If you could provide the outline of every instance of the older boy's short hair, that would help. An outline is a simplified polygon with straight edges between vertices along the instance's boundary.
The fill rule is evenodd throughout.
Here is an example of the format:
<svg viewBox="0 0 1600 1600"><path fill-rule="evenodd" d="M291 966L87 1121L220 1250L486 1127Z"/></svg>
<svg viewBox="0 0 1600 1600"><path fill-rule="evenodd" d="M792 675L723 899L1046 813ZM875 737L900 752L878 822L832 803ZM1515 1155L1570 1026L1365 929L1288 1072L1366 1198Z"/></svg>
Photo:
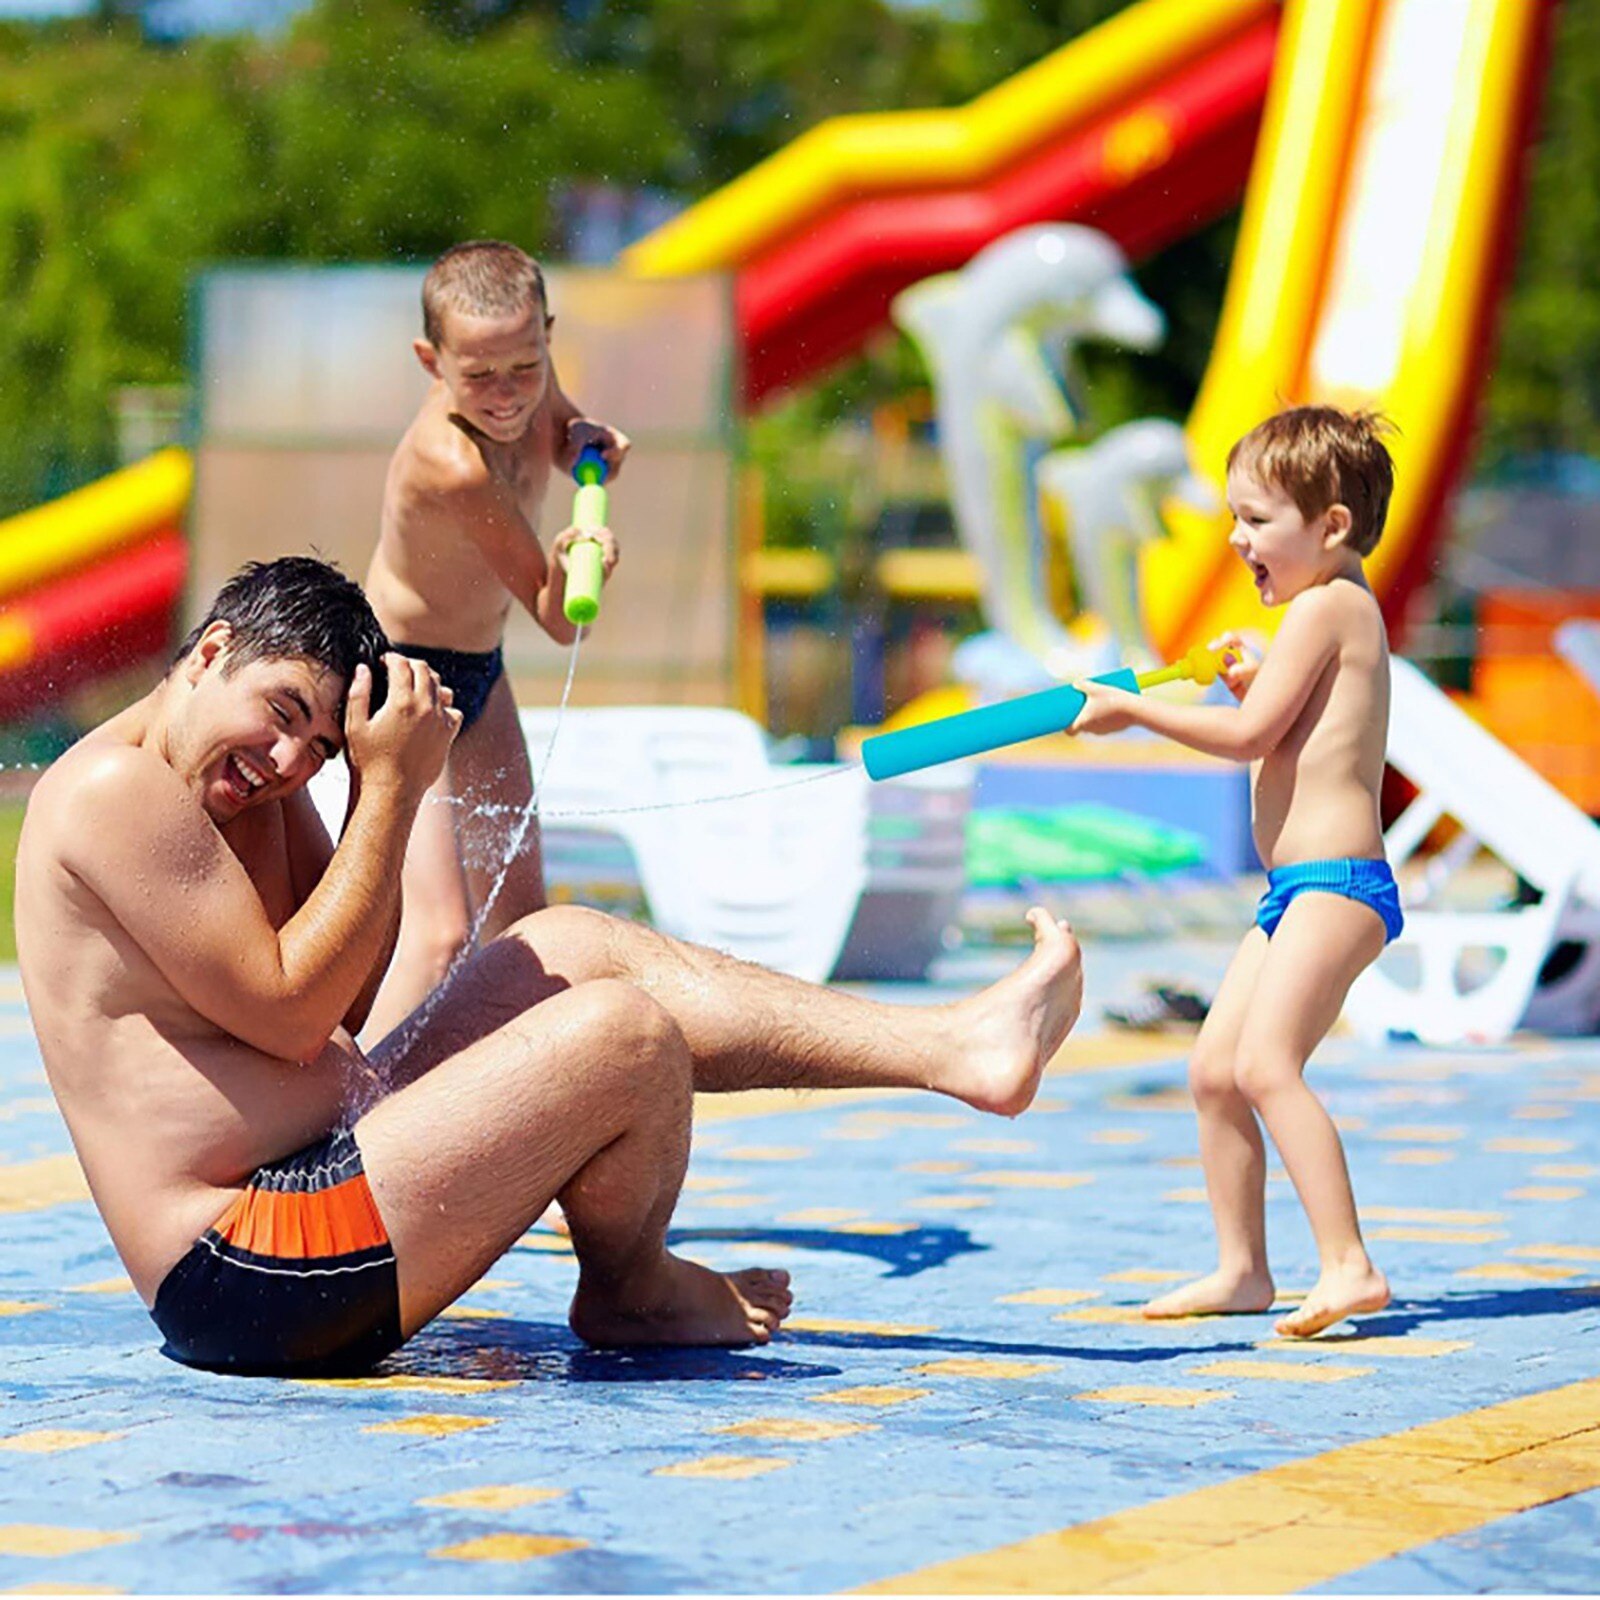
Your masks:
<svg viewBox="0 0 1600 1600"><path fill-rule="evenodd" d="M1226 461L1229 472L1237 465L1289 496L1307 519L1319 516L1338 503L1350 511L1351 527L1345 543L1362 556L1370 554L1380 541L1393 488L1394 464L1382 436L1396 431L1393 424L1377 412L1348 412L1332 406L1305 406L1282 411L1259 424L1234 445Z"/></svg>
<svg viewBox="0 0 1600 1600"><path fill-rule="evenodd" d="M539 263L513 244L490 240L474 240L452 246L436 260L424 279L422 290L424 336L437 347L442 341L444 313L449 310L480 316L511 315L536 306L542 311L547 310L545 283Z"/></svg>

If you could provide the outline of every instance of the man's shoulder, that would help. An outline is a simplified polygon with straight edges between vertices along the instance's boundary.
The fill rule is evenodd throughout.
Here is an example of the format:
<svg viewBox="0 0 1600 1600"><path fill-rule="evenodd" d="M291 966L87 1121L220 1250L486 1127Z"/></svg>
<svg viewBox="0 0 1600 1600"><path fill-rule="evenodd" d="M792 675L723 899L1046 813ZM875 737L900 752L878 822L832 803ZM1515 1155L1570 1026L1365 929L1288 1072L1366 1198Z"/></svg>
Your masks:
<svg viewBox="0 0 1600 1600"><path fill-rule="evenodd" d="M205 814L171 768L158 754L137 744L91 735L57 760L30 796L29 810L46 820L46 831L54 836L57 854L77 855L76 846L89 841L103 848L122 838L145 842L166 823L189 813Z"/></svg>

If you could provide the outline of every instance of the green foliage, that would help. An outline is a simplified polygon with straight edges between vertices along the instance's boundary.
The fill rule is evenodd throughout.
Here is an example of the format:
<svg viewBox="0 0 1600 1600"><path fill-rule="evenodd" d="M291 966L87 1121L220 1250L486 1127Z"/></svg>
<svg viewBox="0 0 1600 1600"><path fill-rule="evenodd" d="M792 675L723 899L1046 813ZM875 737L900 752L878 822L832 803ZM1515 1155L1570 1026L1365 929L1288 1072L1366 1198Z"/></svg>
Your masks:
<svg viewBox="0 0 1600 1600"><path fill-rule="evenodd" d="M196 268L226 259L423 260L461 237L500 234L546 254L560 247L554 201L566 182L603 181L700 193L740 173L831 113L960 103L1124 6L1124 0L968 0L965 9L874 0L512 0L323 0L280 38L210 40L166 48L141 41L134 0L110 0L81 22L0 27L0 291L0 512L32 503L105 470L114 452L111 398L120 384L177 382L184 376L186 291ZM1485 447L1492 455L1535 447L1600 451L1600 184L1600 4L1571 0L1560 11L1543 138L1536 151L1524 236L1485 411ZM1139 270L1172 325L1166 350L1139 364L1090 360L1098 423L1145 411L1182 415L1202 370L1225 279L1232 224L1219 224ZM916 380L915 363L890 350L858 364L789 418L792 428L824 423L853 403Z"/></svg>

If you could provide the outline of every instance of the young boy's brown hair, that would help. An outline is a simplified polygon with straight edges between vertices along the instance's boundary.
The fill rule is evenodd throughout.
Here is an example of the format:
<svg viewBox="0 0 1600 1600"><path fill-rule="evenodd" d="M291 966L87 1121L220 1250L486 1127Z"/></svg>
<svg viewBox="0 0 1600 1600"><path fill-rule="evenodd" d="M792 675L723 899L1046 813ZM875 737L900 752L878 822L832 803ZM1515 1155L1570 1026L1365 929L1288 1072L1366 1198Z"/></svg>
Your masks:
<svg viewBox="0 0 1600 1600"><path fill-rule="evenodd" d="M1351 526L1344 543L1364 558L1376 548L1383 530L1394 483L1394 466L1383 437L1397 430L1381 413L1367 411L1347 412L1331 406L1304 406L1283 411L1263 421L1234 444L1227 458L1228 471L1240 465L1289 496L1307 519L1319 516L1335 504L1343 504L1351 514Z"/></svg>

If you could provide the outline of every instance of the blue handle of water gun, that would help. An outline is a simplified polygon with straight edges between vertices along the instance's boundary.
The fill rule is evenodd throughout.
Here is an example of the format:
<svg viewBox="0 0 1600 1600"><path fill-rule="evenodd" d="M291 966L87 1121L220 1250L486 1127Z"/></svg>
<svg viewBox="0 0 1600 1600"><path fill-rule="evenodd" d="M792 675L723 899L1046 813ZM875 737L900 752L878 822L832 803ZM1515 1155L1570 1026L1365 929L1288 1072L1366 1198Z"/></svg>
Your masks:
<svg viewBox="0 0 1600 1600"><path fill-rule="evenodd" d="M869 777L880 780L1067 729L1083 706L1085 695L1072 685L1064 685L865 740L861 755ZM1140 687L1133 669L1123 668L1091 680L1136 693Z"/></svg>
<svg viewBox="0 0 1600 1600"><path fill-rule="evenodd" d="M581 485L595 484L604 485L609 474L603 453L595 445L587 445L580 453L574 465L572 473L574 479Z"/></svg>

